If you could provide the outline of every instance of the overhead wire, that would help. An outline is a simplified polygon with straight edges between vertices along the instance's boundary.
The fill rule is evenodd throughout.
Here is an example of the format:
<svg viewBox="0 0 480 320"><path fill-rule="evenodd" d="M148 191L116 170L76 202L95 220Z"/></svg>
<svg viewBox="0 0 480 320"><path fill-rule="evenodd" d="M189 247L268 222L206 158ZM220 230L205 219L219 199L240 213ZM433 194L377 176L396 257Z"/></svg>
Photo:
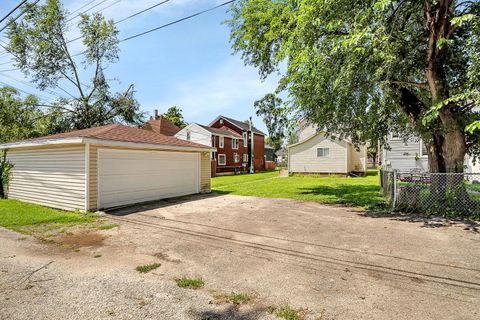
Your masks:
<svg viewBox="0 0 480 320"><path fill-rule="evenodd" d="M0 19L0 23L1 23L5 20L12 14L20 7L26 2L29 0L23 0L2 18Z"/></svg>

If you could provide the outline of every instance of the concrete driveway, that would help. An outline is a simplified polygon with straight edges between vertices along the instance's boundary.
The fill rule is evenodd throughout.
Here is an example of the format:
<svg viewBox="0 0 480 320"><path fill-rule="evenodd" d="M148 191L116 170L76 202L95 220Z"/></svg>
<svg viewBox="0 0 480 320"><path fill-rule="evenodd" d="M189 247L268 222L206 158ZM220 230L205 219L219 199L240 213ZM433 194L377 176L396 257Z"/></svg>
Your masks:
<svg viewBox="0 0 480 320"><path fill-rule="evenodd" d="M289 306L296 309L303 309L307 319L478 319L480 315L480 236L475 223L457 223L408 217L385 217L340 207L325 206L310 202L225 195L219 196L211 195L166 201L109 212L109 220L121 226L117 229L102 232L104 241L83 246L78 253L30 240L18 241L18 236L3 229L0 233L2 244L1 250L0 319L40 317L50 318L201 319L269 319L274 317L265 312L268 306ZM251 303L241 306L215 302L215 295L232 292L245 292L256 298ZM181 276L200 277L205 280L205 287L195 291L178 288L173 279ZM159 261L163 266L149 274L141 275L132 270L138 265ZM21 282L27 276L31 288L23 289L24 281L17 289L11 284ZM28 274L51 261L55 261L29 278ZM32 282L35 277L53 279L43 282Z"/></svg>

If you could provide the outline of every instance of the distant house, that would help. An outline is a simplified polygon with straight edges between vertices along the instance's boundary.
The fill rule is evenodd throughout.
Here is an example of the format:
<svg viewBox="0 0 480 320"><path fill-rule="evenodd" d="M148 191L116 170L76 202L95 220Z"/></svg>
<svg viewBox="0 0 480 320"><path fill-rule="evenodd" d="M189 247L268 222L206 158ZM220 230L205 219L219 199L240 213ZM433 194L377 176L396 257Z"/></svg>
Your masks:
<svg viewBox="0 0 480 320"><path fill-rule="evenodd" d="M287 149L283 147L276 152L275 153L276 161L277 163L281 163L285 161L286 161Z"/></svg>
<svg viewBox="0 0 480 320"><path fill-rule="evenodd" d="M256 171L265 169L265 133L253 127L251 131L249 124L224 116L219 116L210 123L208 127L232 131L242 136L243 143L240 148L243 148L243 152L248 155L245 159L247 163L246 169L249 170L249 157L253 155L254 170ZM229 170L224 168L220 161L222 149L218 146L217 157L217 172L224 172Z"/></svg>
<svg viewBox="0 0 480 320"><path fill-rule="evenodd" d="M250 165L250 154L253 153L254 165L254 170L261 170L265 169L265 161L264 157L265 153L264 144L264 140L265 134L253 127L250 133L248 124L226 117L220 116L213 121L209 126L193 123L180 130L175 136L177 138L217 148L217 152L212 152L211 156L212 160L212 167L216 173L223 173L247 171ZM252 132L254 137L252 146Z"/></svg>
<svg viewBox="0 0 480 320"><path fill-rule="evenodd" d="M299 133L299 142L288 146L288 167L289 173L313 173L330 174L328 173L347 175L352 173L362 175L366 173L367 167L367 145L356 146L348 139L342 139L337 137L333 137L322 131L318 130L315 126L302 124Z"/></svg>
<svg viewBox="0 0 480 320"><path fill-rule="evenodd" d="M168 119L163 116L158 114L158 110L155 110L155 115L141 128L144 129L149 130L158 133L169 136L173 136L181 130L181 129Z"/></svg>
<svg viewBox="0 0 480 320"><path fill-rule="evenodd" d="M276 156L274 152L274 148L271 146L267 144L265 144L265 161L269 161L274 162L276 160Z"/></svg>
<svg viewBox="0 0 480 320"><path fill-rule="evenodd" d="M427 149L422 139L414 136L406 137L395 134L389 134L387 138L388 148L384 148L382 156L383 162L386 168L402 171L418 171L429 172L429 163ZM470 173L480 173L480 163L473 163L473 158L467 155L465 158L465 172Z"/></svg>
<svg viewBox="0 0 480 320"><path fill-rule="evenodd" d="M234 131L216 128L213 128L195 123L191 123L174 135L176 138L189 141L194 142L208 146L216 146L218 152L212 152L211 159L217 163L214 166L216 173L229 172L237 172L244 171L248 164L248 151L244 146L243 136Z"/></svg>

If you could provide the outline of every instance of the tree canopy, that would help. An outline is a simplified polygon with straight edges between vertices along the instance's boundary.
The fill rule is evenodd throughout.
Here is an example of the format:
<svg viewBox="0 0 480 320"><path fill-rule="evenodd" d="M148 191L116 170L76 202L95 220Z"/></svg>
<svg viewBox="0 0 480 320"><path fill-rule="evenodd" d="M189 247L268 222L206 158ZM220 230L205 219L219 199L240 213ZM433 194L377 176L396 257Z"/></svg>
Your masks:
<svg viewBox="0 0 480 320"><path fill-rule="evenodd" d="M180 128L183 128L187 126L187 124L184 120L182 113L183 112L180 108L176 106L171 106L163 115L164 117L168 119L173 123Z"/></svg>
<svg viewBox="0 0 480 320"><path fill-rule="evenodd" d="M334 0L239 0L231 7L232 17L229 22L233 47L236 52L240 52L246 64L256 66L263 78L286 67L282 73L278 91L287 91L291 98L290 102L300 117L329 132L351 137L356 142L384 140L390 132L419 135L428 147L431 172L462 172L465 153L478 154L480 118L478 109L480 77L480 1L440 0Z"/></svg>
<svg viewBox="0 0 480 320"><path fill-rule="evenodd" d="M110 64L118 61L118 31L112 20L106 20L101 14L97 13L90 15L82 14L78 27L85 50L79 54L72 54L70 46L77 39L67 40L66 35L69 29L69 15L59 0L49 0L44 4L27 4L28 10L21 20L12 22L8 30L9 43L7 50L12 54L17 67L26 75L31 77L32 81L42 90L49 88L60 88L68 93L70 97L59 99L52 107L52 113L64 117L57 124L60 131L75 129L80 129L117 122L123 122L129 124L141 124L144 114L139 111L139 105L134 96L134 89L132 84L124 91L112 93L108 82L104 74L104 69ZM67 83L76 93L71 93L61 87L63 83ZM81 74L89 72L93 73L89 80L81 79ZM81 59L80 63L75 59Z"/></svg>
<svg viewBox="0 0 480 320"><path fill-rule="evenodd" d="M274 149L274 152L278 151L282 146L283 140L285 137L286 127L288 119L285 107L284 108L282 99L278 97L271 93L267 94L261 99L254 102L254 106L256 110L256 114L262 118L267 128L269 136L269 141Z"/></svg>

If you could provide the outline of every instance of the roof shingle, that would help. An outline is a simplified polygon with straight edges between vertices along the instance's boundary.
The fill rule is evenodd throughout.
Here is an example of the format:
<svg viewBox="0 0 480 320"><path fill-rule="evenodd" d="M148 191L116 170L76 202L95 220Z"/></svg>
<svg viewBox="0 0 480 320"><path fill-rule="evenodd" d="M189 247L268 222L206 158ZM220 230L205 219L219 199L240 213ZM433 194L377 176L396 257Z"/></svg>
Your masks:
<svg viewBox="0 0 480 320"><path fill-rule="evenodd" d="M162 145L187 147L202 148L208 148L207 146L180 139L172 136L168 136L148 130L135 128L119 124L112 124L108 125L92 128L51 135L27 140L24 141L32 142L56 139L77 138L91 138L104 140L139 143Z"/></svg>

